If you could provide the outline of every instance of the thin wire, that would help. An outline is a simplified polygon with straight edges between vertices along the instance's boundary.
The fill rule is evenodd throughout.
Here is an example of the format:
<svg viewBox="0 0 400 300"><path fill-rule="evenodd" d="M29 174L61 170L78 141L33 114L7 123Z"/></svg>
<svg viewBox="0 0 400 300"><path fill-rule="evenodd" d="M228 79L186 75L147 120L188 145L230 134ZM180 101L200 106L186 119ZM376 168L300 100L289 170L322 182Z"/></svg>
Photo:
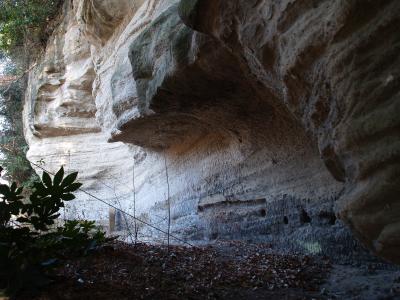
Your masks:
<svg viewBox="0 0 400 300"><path fill-rule="evenodd" d="M132 236L132 232L131 232L129 224L125 214L123 214L123 217L127 228L128 234L128 235L130 238L131 242L133 242ZM115 197L116 201L121 209L122 211L122 205L120 199L117 194L115 190L115 187L113 190Z"/></svg>
<svg viewBox="0 0 400 300"><path fill-rule="evenodd" d="M135 241L135 246L137 243L138 231L136 217L136 198L135 181L135 156L133 156L132 174L132 178L133 194L133 206L134 222Z"/></svg>
<svg viewBox="0 0 400 300"><path fill-rule="evenodd" d="M170 242L170 232L171 220L171 216L170 197L170 192L169 177L166 158L165 151L163 152L164 156L164 160L166 177L167 185L167 197L168 215L168 231L167 242L168 248L169 250Z"/></svg>
<svg viewBox="0 0 400 300"><path fill-rule="evenodd" d="M100 183L112 191L117 191L122 192L122 191L105 183L104 181L97 179L99 183ZM152 216L159 218L162 221L158 222L160 223L164 221L167 220L168 217L162 217L158 215L153 213ZM112 179L118 182L122 185L123 183L114 176L109 176L108 179ZM119 198L129 195L131 195L131 193L126 193L118 196L121 197ZM134 200L136 200L136 196L135 187L132 191L132 193L135 193L135 197ZM110 199L114 199L114 197L112 198L108 198ZM136 216L135 213L134 215Z"/></svg>
<svg viewBox="0 0 400 300"><path fill-rule="evenodd" d="M86 191L80 188L78 190L89 196L94 199L112 208L121 212L143 224L164 234L168 235L168 232L165 231L155 226L132 215L113 205ZM192 244L180 238L173 235L169 234L169 236L180 242L181 242L189 246L194 247ZM35 163L30 161L31 164L48 173L54 176L55 174L51 172L50 172L41 166Z"/></svg>

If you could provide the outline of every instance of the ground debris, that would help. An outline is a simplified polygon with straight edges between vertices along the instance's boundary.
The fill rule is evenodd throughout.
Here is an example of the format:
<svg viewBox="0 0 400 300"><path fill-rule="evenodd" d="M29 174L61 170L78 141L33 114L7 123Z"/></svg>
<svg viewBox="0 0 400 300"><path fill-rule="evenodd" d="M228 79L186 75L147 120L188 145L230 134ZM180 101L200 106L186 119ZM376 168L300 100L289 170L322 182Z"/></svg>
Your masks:
<svg viewBox="0 0 400 300"><path fill-rule="evenodd" d="M319 288L331 268L329 261L318 260L305 256L281 255L271 254L268 245L251 245L239 242L222 243L204 247L165 246L144 244L131 245L115 242L112 246L108 246L89 256L69 261L59 269L55 283L36 299L226 299L314 299L316 294L320 297Z"/></svg>

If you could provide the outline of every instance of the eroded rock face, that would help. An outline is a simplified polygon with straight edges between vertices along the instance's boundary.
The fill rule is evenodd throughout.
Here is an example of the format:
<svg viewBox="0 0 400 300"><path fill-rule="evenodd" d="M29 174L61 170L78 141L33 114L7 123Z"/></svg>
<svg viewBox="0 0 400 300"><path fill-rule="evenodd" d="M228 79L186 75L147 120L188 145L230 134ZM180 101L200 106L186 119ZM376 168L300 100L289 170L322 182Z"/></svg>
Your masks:
<svg viewBox="0 0 400 300"><path fill-rule="evenodd" d="M277 94L278 101L283 103L301 122L306 130L312 133L318 143L320 154L331 174L338 180L345 182L345 191L336 205L340 215L369 247L381 255L398 261L400 205L399 196L399 125L400 117L399 84L398 80L400 36L396 28L399 21L400 4L395 1L229 1L181 1L181 14L189 26L213 36L238 56L238 60L248 66L250 75L262 83L261 89Z"/></svg>
<svg viewBox="0 0 400 300"><path fill-rule="evenodd" d="M31 75L26 108L26 133L30 148L28 156L31 160L44 160L47 168L55 169L62 163L81 172L83 181L91 192L165 230L169 190L173 234L191 240L223 238L239 238L269 241L282 249L328 254L334 256L363 252L337 217L343 219L367 246L382 257L399 262L400 233L399 168L399 59L400 35L395 28L399 21L400 4L396 1L355 1L181 0L115 1L83 0L66 3L63 22L49 43L42 63ZM104 221L109 209L82 195L78 203L68 207L67 216L80 215ZM154 240L163 239L163 235L139 225L139 233ZM131 220L121 219L126 226Z"/></svg>

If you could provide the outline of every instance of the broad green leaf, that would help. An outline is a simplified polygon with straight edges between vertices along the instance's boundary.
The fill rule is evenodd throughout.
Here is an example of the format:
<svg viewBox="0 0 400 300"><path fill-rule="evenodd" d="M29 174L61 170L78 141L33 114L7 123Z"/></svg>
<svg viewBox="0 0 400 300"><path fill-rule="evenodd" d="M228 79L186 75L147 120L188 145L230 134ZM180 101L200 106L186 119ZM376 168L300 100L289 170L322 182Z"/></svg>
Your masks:
<svg viewBox="0 0 400 300"><path fill-rule="evenodd" d="M62 185L64 187L69 186L71 184L75 181L78 175L78 172L75 172L70 174L63 180Z"/></svg>
<svg viewBox="0 0 400 300"><path fill-rule="evenodd" d="M62 200L66 201L70 201L76 198L75 195L74 195L70 193L66 194L63 194L61 197Z"/></svg>
<svg viewBox="0 0 400 300"><path fill-rule="evenodd" d="M17 218L17 221L21 223L25 223L29 222L29 219L25 217L21 217Z"/></svg>
<svg viewBox="0 0 400 300"><path fill-rule="evenodd" d="M67 192L73 192L79 189L82 185L82 183L74 183L70 185L66 188L64 190L65 194Z"/></svg>
<svg viewBox="0 0 400 300"><path fill-rule="evenodd" d="M50 188L51 186L52 188L52 181L50 175L46 172L44 171L42 176L42 180L46 187Z"/></svg>
<svg viewBox="0 0 400 300"><path fill-rule="evenodd" d="M57 214L49 217L50 219L51 224L54 224L54 221L53 220L58 218L59 216L60 218L60 214Z"/></svg>
<svg viewBox="0 0 400 300"><path fill-rule="evenodd" d="M43 184L42 182L37 182L35 183L34 184L34 188L36 189L36 193L37 193L42 196L47 195L48 193L47 189L46 188Z"/></svg>
<svg viewBox="0 0 400 300"><path fill-rule="evenodd" d="M9 193L10 190L8 186L3 184L0 184L0 194L1 194L5 195Z"/></svg>
<svg viewBox="0 0 400 300"><path fill-rule="evenodd" d="M64 169L62 166L59 171L58 171L54 177L53 184L55 186L59 186L62 181L62 180L64 176Z"/></svg>

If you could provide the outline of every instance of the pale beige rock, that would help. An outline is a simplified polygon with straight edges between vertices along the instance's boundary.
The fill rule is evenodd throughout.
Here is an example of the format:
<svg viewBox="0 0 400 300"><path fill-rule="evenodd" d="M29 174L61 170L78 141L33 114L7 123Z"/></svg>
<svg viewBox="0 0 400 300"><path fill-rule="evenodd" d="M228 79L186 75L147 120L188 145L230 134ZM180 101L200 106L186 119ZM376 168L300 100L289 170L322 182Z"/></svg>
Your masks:
<svg viewBox="0 0 400 300"><path fill-rule="evenodd" d="M334 214L333 207L370 248L384 257L398 261L399 204L398 197L398 96L398 34L394 27L400 11L397 1L380 1L364 3L360 1L283 1L251 0L247 1L109 0L80 0L66 3L64 20L50 40L41 64L31 75L24 115L26 135L30 147L28 158L34 161L44 159L46 168L54 170L64 163L69 170L79 170L85 188L103 199L166 230L167 192L169 187L172 218L172 233L191 240L214 239L218 237L256 239L273 242L286 251L322 252L334 256L344 256L362 252ZM109 208L80 193L79 200L68 207L67 216L91 218L107 223ZM141 238L164 239L160 233L141 225ZM367 14L358 15L364 9Z"/></svg>

